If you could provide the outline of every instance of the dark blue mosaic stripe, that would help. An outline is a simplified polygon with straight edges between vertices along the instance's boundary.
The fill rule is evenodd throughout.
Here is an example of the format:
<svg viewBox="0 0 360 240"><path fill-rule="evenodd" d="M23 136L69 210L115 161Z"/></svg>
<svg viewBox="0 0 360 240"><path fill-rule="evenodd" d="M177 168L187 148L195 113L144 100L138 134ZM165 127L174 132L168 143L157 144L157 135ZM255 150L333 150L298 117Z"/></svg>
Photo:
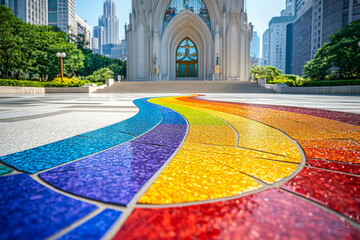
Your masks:
<svg viewBox="0 0 360 240"><path fill-rule="evenodd" d="M57 193L49 189L38 183L26 174L18 174L0 178L0 239L44 239L49 237L89 214L98 208L94 205L79 201Z"/></svg>
<svg viewBox="0 0 360 240"><path fill-rule="evenodd" d="M153 128L162 121L163 117L156 105L147 102L147 99L140 99L134 101L140 110L137 115L129 119L119 123L97 130L49 144L35 148L12 154L6 156L0 157L0 161L8 164L22 171L30 173L36 173L66 163L79 159L104 150L128 141L143 134Z"/></svg>
<svg viewBox="0 0 360 240"><path fill-rule="evenodd" d="M104 202L122 205L128 205L136 194L173 154L180 145L186 135L187 127L185 120L180 115L173 111L160 106L156 108L163 112L164 120L152 130L141 136L131 141L85 158L73 163L68 164L40 174L42 179L55 187L67 192L84 197ZM175 124L163 124L163 122L168 123L172 122Z"/></svg>
<svg viewBox="0 0 360 240"><path fill-rule="evenodd" d="M102 239L104 236L113 225L116 221L121 215L122 213L116 210L106 209L93 218L76 228L57 240L79 240L77 239L95 240Z"/></svg>

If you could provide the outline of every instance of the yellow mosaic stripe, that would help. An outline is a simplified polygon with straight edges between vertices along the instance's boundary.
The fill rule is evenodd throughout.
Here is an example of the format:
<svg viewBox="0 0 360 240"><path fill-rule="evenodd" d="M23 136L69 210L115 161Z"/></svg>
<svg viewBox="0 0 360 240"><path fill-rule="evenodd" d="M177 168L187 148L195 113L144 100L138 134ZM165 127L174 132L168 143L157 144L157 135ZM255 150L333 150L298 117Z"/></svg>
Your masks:
<svg viewBox="0 0 360 240"><path fill-rule="evenodd" d="M179 101L176 97L168 97L148 100L152 102L170 108L182 114L190 124L188 136L182 148L179 152L139 201L144 204L167 204L200 201L233 196L245 192L262 188L263 186L253 179L253 177L270 184L280 180L290 175L296 170L298 165L292 163L299 163L301 157L295 145L283 134L263 124L229 114L203 108ZM236 133L233 127L241 131L244 124L258 130L252 133L246 132L241 133L241 141L236 142ZM248 143L251 149L242 149L237 147ZM279 146L290 151L278 150ZM259 133L262 137L256 140ZM246 134L250 134L247 141ZM270 139L272 133L274 138ZM264 138L264 134L269 136Z"/></svg>

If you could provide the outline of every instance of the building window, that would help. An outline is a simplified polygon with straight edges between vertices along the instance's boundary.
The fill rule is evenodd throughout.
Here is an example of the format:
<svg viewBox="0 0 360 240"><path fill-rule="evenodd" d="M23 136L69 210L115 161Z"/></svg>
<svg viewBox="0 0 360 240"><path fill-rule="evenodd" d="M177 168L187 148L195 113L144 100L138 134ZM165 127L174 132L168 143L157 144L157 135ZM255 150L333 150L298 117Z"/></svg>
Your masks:
<svg viewBox="0 0 360 240"><path fill-rule="evenodd" d="M189 38L185 38L180 44L177 50L176 60L177 70L177 77L197 77L198 67L198 56L197 49L195 45Z"/></svg>
<svg viewBox="0 0 360 240"><path fill-rule="evenodd" d="M172 19L173 18L182 11L186 9L193 11L196 14L206 23L209 28L210 29L211 29L210 16L208 10L206 6L202 0L172 0L168 6L165 13L164 22L164 29Z"/></svg>

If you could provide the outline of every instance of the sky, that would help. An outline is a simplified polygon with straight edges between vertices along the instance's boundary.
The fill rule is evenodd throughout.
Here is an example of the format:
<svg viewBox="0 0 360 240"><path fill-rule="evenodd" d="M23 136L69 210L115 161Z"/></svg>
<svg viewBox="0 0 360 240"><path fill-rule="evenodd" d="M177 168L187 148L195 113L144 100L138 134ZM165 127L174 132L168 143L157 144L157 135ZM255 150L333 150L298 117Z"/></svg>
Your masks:
<svg viewBox="0 0 360 240"><path fill-rule="evenodd" d="M248 19L254 26L254 31L257 31L260 37L262 37L263 32L267 29L269 20L270 21L273 16L279 16L281 11L285 8L285 4L286 0L247 0L247 7ZM86 20L89 25L93 27L98 25L98 18L102 15L103 11L103 2L106 0L76 0L76 12L82 19ZM124 25L129 22L129 14L131 10L131 0L114 0L116 4L116 11L119 18L120 32L120 38L123 39L125 38Z"/></svg>

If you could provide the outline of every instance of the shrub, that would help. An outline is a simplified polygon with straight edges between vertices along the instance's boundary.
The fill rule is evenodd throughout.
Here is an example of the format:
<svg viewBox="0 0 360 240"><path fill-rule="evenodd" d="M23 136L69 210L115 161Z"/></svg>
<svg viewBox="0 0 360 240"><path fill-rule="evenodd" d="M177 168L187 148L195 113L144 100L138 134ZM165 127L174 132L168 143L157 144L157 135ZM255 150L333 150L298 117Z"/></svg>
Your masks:
<svg viewBox="0 0 360 240"><path fill-rule="evenodd" d="M80 81L79 83L73 84L65 84L50 82L40 82L34 81L16 80L0 79L0 86L8 86L27 87L80 87L86 84L85 83L84 81Z"/></svg>
<svg viewBox="0 0 360 240"><path fill-rule="evenodd" d="M87 80L93 82L101 82L106 83L104 82L108 79L113 79L114 77L114 72L110 70L110 69L106 67L107 68L102 68L96 71L91 75L87 77Z"/></svg>
<svg viewBox="0 0 360 240"><path fill-rule="evenodd" d="M70 78L64 77L63 79L63 83L66 84L76 84L80 83L81 80L79 78L75 77ZM50 82L55 83L61 83L61 77L58 77L56 78L52 81Z"/></svg>
<svg viewBox="0 0 360 240"><path fill-rule="evenodd" d="M316 81L310 81L304 82L300 85L304 87L329 86L338 86L355 85L360 85L360 79L356 80L334 80Z"/></svg>

